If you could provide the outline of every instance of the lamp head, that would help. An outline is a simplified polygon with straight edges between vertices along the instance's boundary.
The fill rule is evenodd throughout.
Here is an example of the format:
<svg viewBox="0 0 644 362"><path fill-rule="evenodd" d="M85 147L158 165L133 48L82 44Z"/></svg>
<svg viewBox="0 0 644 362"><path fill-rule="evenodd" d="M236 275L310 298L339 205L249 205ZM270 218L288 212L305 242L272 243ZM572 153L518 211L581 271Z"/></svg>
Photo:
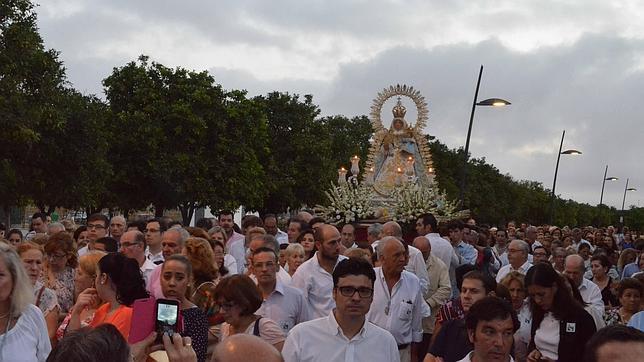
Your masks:
<svg viewBox="0 0 644 362"><path fill-rule="evenodd" d="M503 99L497 98L490 98L488 99L487 99L477 103L478 106L493 106L497 107L509 105L512 104L508 101Z"/></svg>
<svg viewBox="0 0 644 362"><path fill-rule="evenodd" d="M568 155L581 155L582 153L583 152L574 149L571 149L563 151L562 150L561 154Z"/></svg>

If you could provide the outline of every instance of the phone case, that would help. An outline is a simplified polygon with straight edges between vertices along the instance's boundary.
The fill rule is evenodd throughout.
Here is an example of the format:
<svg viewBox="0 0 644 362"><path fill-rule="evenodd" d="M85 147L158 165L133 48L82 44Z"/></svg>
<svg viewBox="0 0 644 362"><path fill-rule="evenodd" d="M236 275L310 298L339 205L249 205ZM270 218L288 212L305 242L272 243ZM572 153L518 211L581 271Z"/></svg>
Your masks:
<svg viewBox="0 0 644 362"><path fill-rule="evenodd" d="M156 309L156 299L153 297L143 299L139 299L134 302L133 307L131 326L128 342L131 344L136 343L144 339L148 336L155 330L156 314L155 307Z"/></svg>

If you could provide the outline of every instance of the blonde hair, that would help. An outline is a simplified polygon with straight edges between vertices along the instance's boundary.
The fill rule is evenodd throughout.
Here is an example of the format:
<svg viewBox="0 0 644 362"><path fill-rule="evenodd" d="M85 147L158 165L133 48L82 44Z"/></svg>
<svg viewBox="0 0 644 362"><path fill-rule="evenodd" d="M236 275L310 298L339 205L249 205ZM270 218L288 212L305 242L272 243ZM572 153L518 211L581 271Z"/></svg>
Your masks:
<svg viewBox="0 0 644 362"><path fill-rule="evenodd" d="M361 258L368 261L370 264L372 263L371 256L367 250L360 248L348 248L344 253L344 255L350 258Z"/></svg>
<svg viewBox="0 0 644 362"><path fill-rule="evenodd" d="M202 238L191 237L186 240L185 247L185 253L192 266L194 280L200 283L207 281L211 281L217 278L218 274L218 269L215 265L214 260L214 252L207 240Z"/></svg>
<svg viewBox="0 0 644 362"><path fill-rule="evenodd" d="M34 295L32 284L26 273L21 260L17 252L10 246L0 242L0 258L3 262L11 275L13 286L10 297L10 315L15 318L19 316L27 307L28 305L33 303Z"/></svg>
<svg viewBox="0 0 644 362"><path fill-rule="evenodd" d="M78 267L85 273L89 275L93 279L97 276L97 269L98 263L101 258L107 254L103 251L97 250L93 250L80 257L78 261Z"/></svg>
<svg viewBox="0 0 644 362"><path fill-rule="evenodd" d="M304 255L305 255L305 251L302 245L298 243L292 243L288 245L289 246L285 249L286 257L290 258L293 253L298 253Z"/></svg>
<svg viewBox="0 0 644 362"><path fill-rule="evenodd" d="M516 271L512 271L503 278L499 283L503 285L507 288L509 288L510 284L514 281L516 281L520 283L522 289L525 289L525 275L521 274L521 273Z"/></svg>

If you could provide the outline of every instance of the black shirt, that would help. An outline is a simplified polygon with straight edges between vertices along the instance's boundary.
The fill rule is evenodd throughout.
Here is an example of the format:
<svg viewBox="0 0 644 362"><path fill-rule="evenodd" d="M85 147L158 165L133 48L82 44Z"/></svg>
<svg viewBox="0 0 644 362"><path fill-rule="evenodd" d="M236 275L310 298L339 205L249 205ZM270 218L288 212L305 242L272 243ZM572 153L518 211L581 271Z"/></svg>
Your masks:
<svg viewBox="0 0 644 362"><path fill-rule="evenodd" d="M429 351L434 357L442 357L445 362L456 362L462 359L475 348L469 340L465 323L463 319L458 320L451 320L444 323L441 328L436 338Z"/></svg>

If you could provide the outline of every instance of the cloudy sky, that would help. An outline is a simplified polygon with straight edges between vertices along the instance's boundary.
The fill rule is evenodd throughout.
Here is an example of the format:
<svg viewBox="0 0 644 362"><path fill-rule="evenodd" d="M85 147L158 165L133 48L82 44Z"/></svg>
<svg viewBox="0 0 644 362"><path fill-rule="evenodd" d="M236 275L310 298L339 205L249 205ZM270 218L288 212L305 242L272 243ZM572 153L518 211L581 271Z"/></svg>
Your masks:
<svg viewBox="0 0 644 362"><path fill-rule="evenodd" d="M246 89L252 96L276 90L313 95L324 115L342 114L348 116L367 114L377 92L394 83L408 84L421 91L429 103L430 117L426 131L453 148L464 145L479 65L485 65L478 100L499 96L513 103L505 108L477 107L470 149L473 157L481 157L515 178L540 181L550 189L562 130L566 130L565 148L581 149L583 156L562 156L556 192L563 197L598 205L605 165L609 164L609 175L621 178L605 186L604 203L620 208L626 179L641 191L628 193L626 203L644 206L644 168L640 157L644 150L644 91L644 4L636 0L547 0L443 1L321 0L276 1L254 0L218 1L45 0L37 8L40 30L47 46L59 50L70 81L78 90L103 96L101 82L114 68L145 54L165 65L210 71L225 89Z"/></svg>

